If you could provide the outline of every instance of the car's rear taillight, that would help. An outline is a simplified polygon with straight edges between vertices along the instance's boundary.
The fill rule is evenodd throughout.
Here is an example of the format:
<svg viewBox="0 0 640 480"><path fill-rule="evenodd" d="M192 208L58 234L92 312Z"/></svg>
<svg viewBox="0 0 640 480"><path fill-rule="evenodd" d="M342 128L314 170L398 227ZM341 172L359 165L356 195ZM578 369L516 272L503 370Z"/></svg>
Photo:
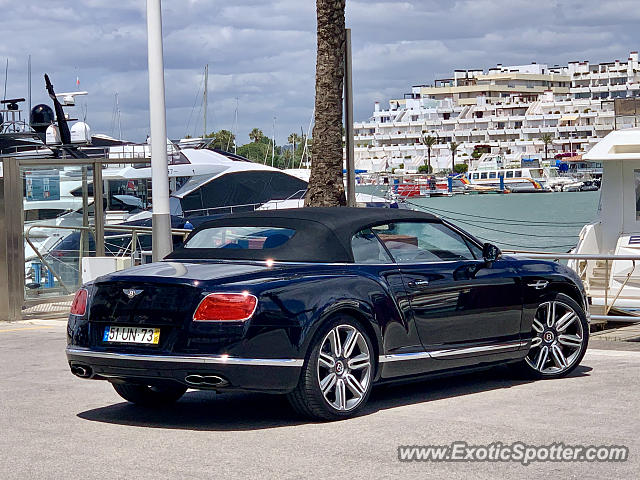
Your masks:
<svg viewBox="0 0 640 480"><path fill-rule="evenodd" d="M241 293L213 293L208 295L202 300L193 316L193 321L244 321L250 318L255 311L257 304L257 298L246 291Z"/></svg>
<svg viewBox="0 0 640 480"><path fill-rule="evenodd" d="M77 315L81 316L85 314L86 310L88 295L88 291L85 289L79 289L76 293L73 301L71 305L71 309L70 313L73 315Z"/></svg>

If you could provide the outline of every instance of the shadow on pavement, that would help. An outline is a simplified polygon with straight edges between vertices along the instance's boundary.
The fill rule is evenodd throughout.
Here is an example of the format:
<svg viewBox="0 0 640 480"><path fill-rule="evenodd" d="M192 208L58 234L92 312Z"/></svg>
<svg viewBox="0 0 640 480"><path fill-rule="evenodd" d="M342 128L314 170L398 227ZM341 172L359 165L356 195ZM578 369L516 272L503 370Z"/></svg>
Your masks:
<svg viewBox="0 0 640 480"><path fill-rule="evenodd" d="M137 406L124 402L79 413L78 417L90 421L142 427L210 431L235 431L256 430L313 423L298 416L289 405L284 395L274 395L255 393L234 393L216 394L212 392L190 391L176 404L168 407L153 409ZM382 410L499 389L515 387L531 381L514 379L508 369L501 367L486 371L436 379L427 379L406 384L395 384L374 388L369 400L361 415L368 415ZM587 376L592 367L580 366L568 376L573 377Z"/></svg>

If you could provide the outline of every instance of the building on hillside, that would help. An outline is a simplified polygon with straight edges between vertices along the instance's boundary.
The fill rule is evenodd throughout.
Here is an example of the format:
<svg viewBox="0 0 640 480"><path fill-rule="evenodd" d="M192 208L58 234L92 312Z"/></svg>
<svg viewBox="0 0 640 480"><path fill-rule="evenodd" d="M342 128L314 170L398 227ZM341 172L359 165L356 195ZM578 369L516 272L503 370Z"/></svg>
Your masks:
<svg viewBox="0 0 640 480"><path fill-rule="evenodd" d="M372 171L381 171L402 166L410 173L427 162L427 148L420 142L423 136L430 135L437 139L432 148L431 163L436 170L451 168L451 141L459 145L455 157L455 163L470 162L477 146L481 145L492 154L499 154L513 162L525 157L538 156L543 160L545 145L542 138L546 133L552 138L547 148L549 159L563 152L585 153L611 130L637 125L640 114L640 71L637 52L631 52L626 62L615 61L606 63L570 62L565 66L538 64L511 66L499 65L488 70L455 70L451 78L436 80L433 85L416 85L400 99L391 99L386 109L376 102L373 114L369 119L354 124L356 169Z"/></svg>

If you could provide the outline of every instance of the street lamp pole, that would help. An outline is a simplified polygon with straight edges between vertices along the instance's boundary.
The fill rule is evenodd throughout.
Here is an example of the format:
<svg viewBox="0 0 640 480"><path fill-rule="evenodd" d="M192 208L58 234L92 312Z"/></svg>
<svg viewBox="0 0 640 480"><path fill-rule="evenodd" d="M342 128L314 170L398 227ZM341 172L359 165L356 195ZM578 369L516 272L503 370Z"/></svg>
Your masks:
<svg viewBox="0 0 640 480"><path fill-rule="evenodd" d="M165 97L162 34L161 0L147 0L148 63L149 76L150 122L151 144L152 194L152 255L153 261L159 261L172 251L170 210L169 205L169 190L167 144Z"/></svg>

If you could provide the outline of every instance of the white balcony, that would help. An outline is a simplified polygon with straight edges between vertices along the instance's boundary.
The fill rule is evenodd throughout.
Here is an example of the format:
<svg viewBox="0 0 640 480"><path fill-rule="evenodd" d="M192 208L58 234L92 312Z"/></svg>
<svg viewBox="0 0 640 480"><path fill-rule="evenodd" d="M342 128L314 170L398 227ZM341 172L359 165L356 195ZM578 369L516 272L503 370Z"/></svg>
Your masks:
<svg viewBox="0 0 640 480"><path fill-rule="evenodd" d="M588 86L582 86L580 87L576 87L570 88L570 92L571 94L582 93L590 93L590 87Z"/></svg>

